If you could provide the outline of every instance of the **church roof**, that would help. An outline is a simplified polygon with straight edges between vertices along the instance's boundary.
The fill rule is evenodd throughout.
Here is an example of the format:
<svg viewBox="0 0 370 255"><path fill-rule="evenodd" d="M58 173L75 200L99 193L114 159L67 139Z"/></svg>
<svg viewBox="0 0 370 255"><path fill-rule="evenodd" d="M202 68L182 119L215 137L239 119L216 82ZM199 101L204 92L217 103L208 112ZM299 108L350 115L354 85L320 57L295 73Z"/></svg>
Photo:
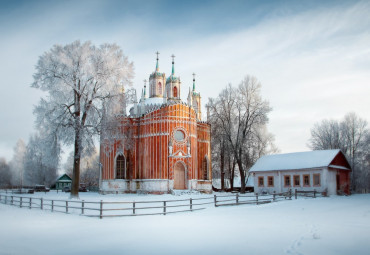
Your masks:
<svg viewBox="0 0 370 255"><path fill-rule="evenodd" d="M307 169L311 168L328 167L328 166L335 167L335 166L330 165L334 158L341 152L338 148L333 150L320 150L304 152L290 153L284 154L266 155L261 157L253 166L250 170L250 172L270 171L289 170ZM344 169L350 170L346 168Z"/></svg>

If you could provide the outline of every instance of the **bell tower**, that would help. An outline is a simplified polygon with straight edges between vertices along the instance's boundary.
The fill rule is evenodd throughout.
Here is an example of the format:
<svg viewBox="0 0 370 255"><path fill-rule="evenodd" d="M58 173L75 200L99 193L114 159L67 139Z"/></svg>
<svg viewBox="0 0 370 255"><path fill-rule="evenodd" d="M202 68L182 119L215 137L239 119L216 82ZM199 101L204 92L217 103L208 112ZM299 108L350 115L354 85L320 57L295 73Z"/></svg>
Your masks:
<svg viewBox="0 0 370 255"><path fill-rule="evenodd" d="M150 75L149 80L149 96L150 98L155 97L163 97L165 93L164 94L165 87L165 83L166 79L165 78L165 74L159 72L159 59L158 57L160 53L157 50L156 55L157 55L156 62L156 67L154 72Z"/></svg>
<svg viewBox="0 0 370 255"><path fill-rule="evenodd" d="M193 73L193 88L191 92L189 89L188 102L189 106L190 106L195 110L196 114L198 120L201 120L202 116L201 111L201 97L199 92L198 94L195 90L195 73Z"/></svg>
<svg viewBox="0 0 370 255"><path fill-rule="evenodd" d="M167 78L166 83L166 92L168 100L177 101L181 101L181 95L180 97L181 88L181 84L180 77L176 77L175 75L174 66L174 60L175 56L173 54L172 57L172 70L171 75Z"/></svg>

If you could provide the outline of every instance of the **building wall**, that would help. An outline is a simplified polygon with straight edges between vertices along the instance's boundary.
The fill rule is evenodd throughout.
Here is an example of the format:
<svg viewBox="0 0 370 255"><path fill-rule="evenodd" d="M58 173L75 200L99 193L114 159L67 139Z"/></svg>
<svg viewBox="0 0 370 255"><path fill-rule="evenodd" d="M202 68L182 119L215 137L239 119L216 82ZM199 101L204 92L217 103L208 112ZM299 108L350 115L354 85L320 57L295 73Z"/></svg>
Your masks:
<svg viewBox="0 0 370 255"><path fill-rule="evenodd" d="M158 109L138 118L124 118L117 120L121 123L117 128L121 134L126 134L126 138L116 139L112 141L102 140L100 158L102 165L102 189L111 192L117 191L122 192L134 192L139 190L151 192L165 192L173 189L174 171L175 166L179 162L185 166L185 183L186 189L207 189L211 190L212 186L208 184L194 182L190 181L202 179L201 159L208 157L208 180L211 180L210 128L209 124L197 121L196 114L193 109L184 104L180 103L179 104L169 105ZM126 169L125 180L119 179L115 179L115 159L120 152L125 156L127 164ZM184 141L176 141L174 138L174 131L181 130L185 135Z"/></svg>
<svg viewBox="0 0 370 255"><path fill-rule="evenodd" d="M304 191L311 191L315 190L319 192L327 191L329 195L335 195L337 187L336 186L336 171L330 171L326 168L311 169L297 170L290 170L258 172L254 173L254 187L255 193L273 193L274 191L278 193L285 192L296 189ZM313 174L320 174L320 186L313 186ZM309 186L305 186L303 182L303 178L304 174L309 176L310 184ZM268 176L274 176L274 187L268 187ZM290 186L284 186L284 176L290 176L291 184ZM300 185L295 187L294 182L294 177L295 175L299 176L300 180ZM262 187L259 186L258 177L264 177L264 186Z"/></svg>

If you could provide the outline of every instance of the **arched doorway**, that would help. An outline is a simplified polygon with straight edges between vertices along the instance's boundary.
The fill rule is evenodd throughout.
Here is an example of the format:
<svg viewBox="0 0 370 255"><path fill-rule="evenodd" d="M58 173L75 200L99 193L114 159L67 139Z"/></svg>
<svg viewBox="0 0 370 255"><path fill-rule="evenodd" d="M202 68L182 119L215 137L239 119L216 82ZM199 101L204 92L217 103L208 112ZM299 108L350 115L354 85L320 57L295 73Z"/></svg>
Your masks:
<svg viewBox="0 0 370 255"><path fill-rule="evenodd" d="M174 189L186 189L185 182L185 169L184 165L180 162L178 162L175 164L174 171Z"/></svg>

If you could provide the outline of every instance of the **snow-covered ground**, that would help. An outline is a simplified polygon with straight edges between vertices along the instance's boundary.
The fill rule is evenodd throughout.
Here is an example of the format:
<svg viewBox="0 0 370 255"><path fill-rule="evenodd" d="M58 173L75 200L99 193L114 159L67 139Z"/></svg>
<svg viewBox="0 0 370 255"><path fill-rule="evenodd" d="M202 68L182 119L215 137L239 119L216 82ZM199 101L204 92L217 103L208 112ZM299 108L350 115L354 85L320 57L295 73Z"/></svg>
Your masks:
<svg viewBox="0 0 370 255"><path fill-rule="evenodd" d="M246 205L216 208L210 205L205 210L161 216L124 217L99 219L81 216L77 214L67 214L23 208L0 204L0 254L370 254L370 194L345 197L314 198L302 198L261 205ZM206 195L186 195L182 196L162 195L108 195L102 196L92 193L81 194L81 199L112 201L124 200L128 201L161 200L208 196ZM50 193L43 196L63 199L68 198L67 194ZM40 197L40 193L32 196Z"/></svg>

